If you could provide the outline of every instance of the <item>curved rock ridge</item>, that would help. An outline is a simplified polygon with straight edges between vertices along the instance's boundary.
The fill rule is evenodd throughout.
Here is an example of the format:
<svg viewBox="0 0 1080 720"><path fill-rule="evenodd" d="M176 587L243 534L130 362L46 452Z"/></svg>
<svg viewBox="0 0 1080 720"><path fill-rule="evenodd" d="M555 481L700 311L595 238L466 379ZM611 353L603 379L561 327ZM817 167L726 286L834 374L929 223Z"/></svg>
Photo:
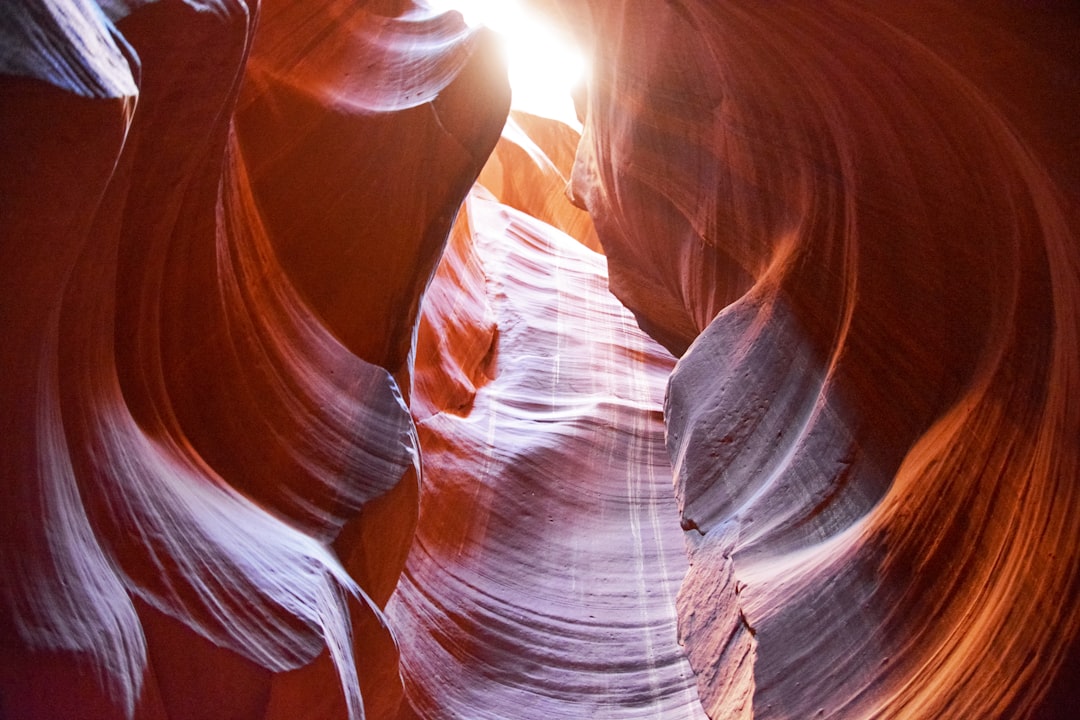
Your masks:
<svg viewBox="0 0 1080 720"><path fill-rule="evenodd" d="M683 525L692 543L692 568L679 594L680 634L696 672L703 704L711 717L873 717L956 718L1067 717L1075 705L1074 669L1080 618L1080 445L1080 409L1073 392L1080 367L1077 183L1077 109L1076 13L1064 3L1025 14L1005 6L839 2L820 5L613 2L574 6L593 48L588 117L574 173L574 192L590 210L608 258L612 286L648 331L679 355L664 409Z"/></svg>
<svg viewBox="0 0 1080 720"><path fill-rule="evenodd" d="M252 192L274 251L299 292L318 317L351 352L396 374L404 374L421 298L441 252L458 206L495 145L509 109L509 90L496 39L487 31L466 31L459 17L419 13L400 18L411 3L375 3L370 7L348 0L313 4L280 1L263 3L260 25L237 111L237 132L251 178Z"/></svg>
<svg viewBox="0 0 1080 720"><path fill-rule="evenodd" d="M101 8L82 2L5 5L4 16L22 22L3 56L28 58L27 73L5 62L0 80L0 266L0 314L5 334L0 399L2 514L0 521L0 645L0 715L24 718L365 717L392 717L402 699L396 645L380 609L395 586L415 524L419 458L413 422L400 388L418 306L457 207L497 139L509 102L493 42L449 17L405 13L407 6L348 8L356 22L342 23L342 3L305 3L299 17L283 3L254 4L163 1ZM282 186L266 176L278 158L318 158L331 129L356 131L347 159L335 155L335 193L274 195ZM337 87L335 97L296 97L283 90L321 76L339 79L360 55L380 61L370 83ZM441 166L365 165L356 159L382 151L395 135ZM328 300L305 287L307 266L288 254L306 242L319 258L324 286L363 289ZM383 188L396 180L418 199L384 214ZM355 249L380 244L394 247L398 275ZM392 325L356 298L400 305ZM288 57L274 43L285 35L299 44ZM319 217L302 231L282 217L308 219ZM409 73L409 89L385 78ZM325 53L332 41L353 53ZM305 179L299 162L290 182Z"/></svg>
<svg viewBox="0 0 1080 720"><path fill-rule="evenodd" d="M580 137L578 131L564 123L513 110L505 125L499 142L477 180L502 202L560 230L594 251L603 252L591 219L585 211L575 205L569 195L569 181Z"/></svg>
<svg viewBox="0 0 1080 720"><path fill-rule="evenodd" d="M663 717L703 718L690 669L676 640L674 594L688 566L671 488L660 413L663 390L673 359L635 327L633 319L607 291L603 259L555 229L497 202L481 189L468 199L428 298L466 291L456 303L426 303L417 350L415 404L426 477L416 541L388 612L400 639L407 696L418 717L435 718Z"/></svg>

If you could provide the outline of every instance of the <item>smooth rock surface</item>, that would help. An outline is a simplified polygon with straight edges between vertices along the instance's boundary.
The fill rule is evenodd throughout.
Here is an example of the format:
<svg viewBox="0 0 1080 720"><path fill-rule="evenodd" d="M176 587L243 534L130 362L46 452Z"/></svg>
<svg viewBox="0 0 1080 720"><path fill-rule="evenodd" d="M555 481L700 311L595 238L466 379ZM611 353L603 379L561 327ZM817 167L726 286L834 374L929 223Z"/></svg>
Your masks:
<svg viewBox="0 0 1080 720"><path fill-rule="evenodd" d="M400 390L420 300L457 208L499 135L509 98L491 39L448 16L398 16L402 9L339 3L162 2L100 8L85 2L15 3L0 10L7 44L0 88L2 315L5 336L0 422L4 432L0 573L4 577L0 706L7 717L283 718L393 715L402 701L395 642L380 609L396 585L415 522L419 459L413 422ZM409 82L340 82L359 57L368 57L393 79L420 62L428 71ZM355 160L386 149L388 139L417 149L413 172L385 161L358 168ZM393 180L414 191L415 203L389 202L380 194ZM308 183L311 164L335 186L334 195ZM393 256L404 273L367 258L358 247ZM334 149L344 129L354 134L347 154ZM321 77L320 95L295 94ZM434 173L424 157L445 159Z"/></svg>
<svg viewBox="0 0 1080 720"><path fill-rule="evenodd" d="M425 406L417 426L426 469L416 541L388 613L400 637L407 695L420 718L670 717L703 718L689 665L676 641L674 600L687 564L672 491L660 409L672 357L636 328L632 317L607 291L603 259L558 231L476 192L469 198L432 287L432 298L467 290L460 302L427 304L417 351L415 403ZM434 339L450 339L430 349Z"/></svg>
<svg viewBox="0 0 1080 720"><path fill-rule="evenodd" d="M576 36L592 65L578 104L584 131L509 110L509 89L495 38L409 0L13 0L0 5L0 718L24 719L569 718L1073 718L1080 695L1080 15L1068 0L1025 3L948 1L714 2L707 0L531 0Z"/></svg>
<svg viewBox="0 0 1080 720"><path fill-rule="evenodd" d="M1069 4L833 3L596 3L570 6L594 51L588 117L572 188L591 213L610 265L612 287L655 336L680 356L664 408L683 524L695 546L679 603L681 635L698 676L702 702L713 717L1068 717L1075 699L1080 527L1080 409L1073 396L1079 370L1080 282L1077 247L1078 168L1076 12Z"/></svg>

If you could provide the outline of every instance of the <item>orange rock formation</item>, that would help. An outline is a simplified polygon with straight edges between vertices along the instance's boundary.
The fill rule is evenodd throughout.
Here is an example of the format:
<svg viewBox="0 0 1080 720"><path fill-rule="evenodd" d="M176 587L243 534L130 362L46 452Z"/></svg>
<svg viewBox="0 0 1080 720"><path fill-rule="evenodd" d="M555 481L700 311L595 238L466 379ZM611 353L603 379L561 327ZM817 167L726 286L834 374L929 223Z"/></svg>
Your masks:
<svg viewBox="0 0 1080 720"><path fill-rule="evenodd" d="M535 0L574 32L592 59L582 135L556 122L514 112L494 37L406 0L15 0L0 6L0 608L0 718L462 718L1069 718L1080 696L1080 212L1080 17L1069 3L747 3Z"/></svg>

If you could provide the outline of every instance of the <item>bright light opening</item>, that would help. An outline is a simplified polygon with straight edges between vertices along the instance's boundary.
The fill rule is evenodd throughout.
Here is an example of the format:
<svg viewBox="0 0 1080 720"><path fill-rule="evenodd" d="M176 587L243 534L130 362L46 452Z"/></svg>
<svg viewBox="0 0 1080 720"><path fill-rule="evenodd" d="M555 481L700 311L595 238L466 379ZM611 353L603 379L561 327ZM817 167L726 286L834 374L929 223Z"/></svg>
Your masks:
<svg viewBox="0 0 1080 720"><path fill-rule="evenodd" d="M512 94L511 108L561 121L580 131L581 127L576 114L571 94L574 87L584 79L585 59L570 38L553 27L542 18L522 7L518 0L428 0L428 4L437 11L458 10L470 26L483 25L501 35L507 52L509 80Z"/></svg>

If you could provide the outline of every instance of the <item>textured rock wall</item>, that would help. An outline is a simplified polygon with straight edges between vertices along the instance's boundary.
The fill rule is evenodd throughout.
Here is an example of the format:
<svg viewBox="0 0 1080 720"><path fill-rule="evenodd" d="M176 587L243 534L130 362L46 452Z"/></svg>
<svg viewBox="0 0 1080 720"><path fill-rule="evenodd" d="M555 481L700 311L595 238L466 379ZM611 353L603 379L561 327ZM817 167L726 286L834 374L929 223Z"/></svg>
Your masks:
<svg viewBox="0 0 1080 720"><path fill-rule="evenodd" d="M409 696L420 717L457 718L643 717L703 718L692 673L676 638L675 595L688 566L671 485L661 412L665 382L674 359L636 328L632 317L607 290L603 259L552 228L477 191L469 199L428 297L453 297L468 287L473 303L432 302L425 306L417 357L415 402L435 388L417 423L426 471L417 536L401 583L387 611L402 643L402 668ZM452 342L468 331L478 336L468 343Z"/></svg>
<svg viewBox="0 0 1080 720"><path fill-rule="evenodd" d="M11 718L549 718L1068 717L1076 702L1080 566L1080 306L1077 13L1068 4L593 2L534 1L573 29L592 58L583 132L508 110L508 91L492 37L403 1L47 0L0 5L0 712Z"/></svg>
<svg viewBox="0 0 1080 720"><path fill-rule="evenodd" d="M714 4L626 2L571 8L594 46L588 124L573 178L610 261L612 287L656 337L682 356L671 379L665 413L683 525L692 539L692 568L680 592L680 627L706 709L715 717L1041 717L1070 712L1057 694L1040 705L1077 634L1078 444L1080 409L1072 395L1078 373L1077 170L1077 14L1068 4L973 8L951 3Z"/></svg>
<svg viewBox="0 0 1080 720"><path fill-rule="evenodd" d="M458 18L398 17L403 8L349 3L162 2L124 5L57 2L6 4L0 14L4 36L0 215L3 219L3 358L0 575L4 577L2 704L5 717L362 717L391 717L402 700L396 646L381 610L395 587L415 525L420 448L401 388L419 305L458 206L497 139L509 102L491 37L466 30Z"/></svg>

